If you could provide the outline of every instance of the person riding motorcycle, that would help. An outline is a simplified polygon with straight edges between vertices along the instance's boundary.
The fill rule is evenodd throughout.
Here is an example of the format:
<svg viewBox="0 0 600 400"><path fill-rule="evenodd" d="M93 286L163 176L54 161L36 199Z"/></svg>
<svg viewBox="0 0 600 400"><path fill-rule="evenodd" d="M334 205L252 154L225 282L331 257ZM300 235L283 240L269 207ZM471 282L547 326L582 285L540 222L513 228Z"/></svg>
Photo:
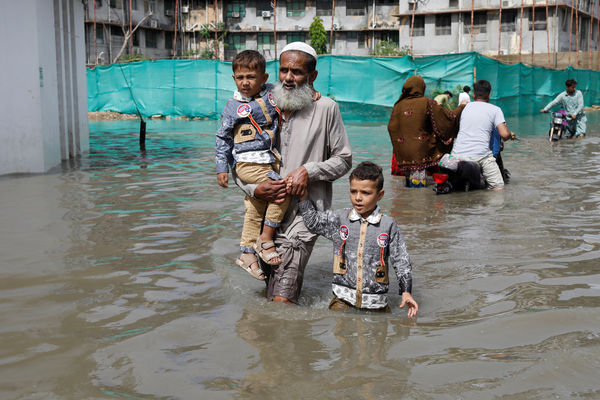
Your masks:
<svg viewBox="0 0 600 400"><path fill-rule="evenodd" d="M560 105L567 112L567 129L569 132L569 138L574 135L578 138L582 138L585 137L587 120L584 109L584 101L582 92L576 89L577 83L574 79L569 79L565 82L566 90L560 93L554 100L547 104L544 108L539 111L542 113L547 113L553 106Z"/></svg>

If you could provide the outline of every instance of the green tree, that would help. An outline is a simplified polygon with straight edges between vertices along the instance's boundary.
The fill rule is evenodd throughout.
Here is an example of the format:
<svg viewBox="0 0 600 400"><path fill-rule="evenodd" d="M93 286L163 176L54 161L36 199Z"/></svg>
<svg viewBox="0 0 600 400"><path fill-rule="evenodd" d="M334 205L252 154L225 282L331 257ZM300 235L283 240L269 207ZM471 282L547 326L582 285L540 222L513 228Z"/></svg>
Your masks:
<svg viewBox="0 0 600 400"><path fill-rule="evenodd" d="M324 27L322 23L322 19L318 17L314 17L309 29L310 44L315 50L317 54L323 54L327 53L327 34Z"/></svg>
<svg viewBox="0 0 600 400"><path fill-rule="evenodd" d="M403 46L402 48L398 48L398 44L390 40L382 40L376 45L372 55L382 57L402 57L410 54L410 48L407 46Z"/></svg>

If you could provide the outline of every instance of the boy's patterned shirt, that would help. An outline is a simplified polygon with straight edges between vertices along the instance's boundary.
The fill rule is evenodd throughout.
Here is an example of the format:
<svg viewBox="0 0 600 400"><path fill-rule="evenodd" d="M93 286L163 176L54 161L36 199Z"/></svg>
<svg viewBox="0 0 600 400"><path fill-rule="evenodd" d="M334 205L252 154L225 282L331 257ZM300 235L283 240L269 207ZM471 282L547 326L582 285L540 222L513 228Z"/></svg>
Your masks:
<svg viewBox="0 0 600 400"><path fill-rule="evenodd" d="M382 261L387 266L392 265L399 283L399 294L412 291L412 268L406 246L399 228L394 218L381 214L379 207L365 220L353 209L317 211L309 199L298 204L306 226L312 232L323 236L333 241L334 273L332 287L335 295L345 301L359 308L378 309L386 306L389 283L388 270L384 268L385 278L377 275L382 269ZM345 263L345 270L335 267L341 260Z"/></svg>
<svg viewBox="0 0 600 400"><path fill-rule="evenodd" d="M216 151L215 160L217 173L228 172L230 167L234 168L236 162L247 162L263 164L273 163L280 156L277 150L279 137L279 112L271 92L273 84L265 84L259 94L252 99L243 96L236 91L233 98L228 101L221 115L221 125L216 134ZM234 143L235 128L241 124L252 125L257 131L253 139L239 143ZM270 125L267 120L265 114L256 98L261 98L272 121ZM263 130L267 128L274 132L274 140ZM256 128L256 124L260 129L260 133Z"/></svg>

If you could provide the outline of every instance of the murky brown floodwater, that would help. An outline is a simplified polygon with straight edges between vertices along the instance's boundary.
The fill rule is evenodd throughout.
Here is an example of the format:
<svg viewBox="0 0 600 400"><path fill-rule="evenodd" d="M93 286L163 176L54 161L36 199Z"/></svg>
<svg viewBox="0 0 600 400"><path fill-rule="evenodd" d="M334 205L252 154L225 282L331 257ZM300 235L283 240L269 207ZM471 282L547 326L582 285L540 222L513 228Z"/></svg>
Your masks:
<svg viewBox="0 0 600 400"><path fill-rule="evenodd" d="M330 244L321 238L309 264L300 308L265 302L263 285L234 265L243 213L242 196L238 189L219 189L213 171L214 122L151 122L147 158L136 155L137 122L92 122L92 152L79 166L57 174L0 178L0 398L5 399L468 399L599 399L600 391L600 122L592 116L587 139L550 144L545 139L546 116L512 122L523 139L507 144L503 157L514 178L503 192L475 192L436 196L431 189L408 189L388 172L390 148L384 123L348 124L356 162L371 158L386 166L386 194L381 206L401 223L414 265L414 295L422 307L415 323L396 308L391 314L337 313L326 310L330 295ZM347 205L347 183L345 178L335 183L336 207ZM394 290L391 303L399 304Z"/></svg>

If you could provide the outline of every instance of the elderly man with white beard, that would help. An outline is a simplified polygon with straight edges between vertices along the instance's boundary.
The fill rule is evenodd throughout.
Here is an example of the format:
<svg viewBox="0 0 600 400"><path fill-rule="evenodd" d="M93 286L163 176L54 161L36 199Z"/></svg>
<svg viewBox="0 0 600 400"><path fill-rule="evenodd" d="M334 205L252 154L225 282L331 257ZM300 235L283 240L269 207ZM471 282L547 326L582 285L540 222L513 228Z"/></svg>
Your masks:
<svg viewBox="0 0 600 400"><path fill-rule="evenodd" d="M283 120L281 125L279 149L282 158L280 173L284 180L262 182L257 185L245 185L236 177L236 182L248 195L271 202L283 202L286 193L300 198L306 191L318 210L330 209L332 201L332 182L348 172L352 164L351 148L338 106L332 99L325 97L313 102L313 83L318 74L316 70L317 54L312 47L302 42L293 42L284 47L280 55L279 80L272 91L276 102L282 113ZM307 229L298 210L296 197L290 204L283 220L275 235L275 243L283 261L279 266L261 265L266 275L268 300L297 305L303 281L304 271L317 237Z"/></svg>

